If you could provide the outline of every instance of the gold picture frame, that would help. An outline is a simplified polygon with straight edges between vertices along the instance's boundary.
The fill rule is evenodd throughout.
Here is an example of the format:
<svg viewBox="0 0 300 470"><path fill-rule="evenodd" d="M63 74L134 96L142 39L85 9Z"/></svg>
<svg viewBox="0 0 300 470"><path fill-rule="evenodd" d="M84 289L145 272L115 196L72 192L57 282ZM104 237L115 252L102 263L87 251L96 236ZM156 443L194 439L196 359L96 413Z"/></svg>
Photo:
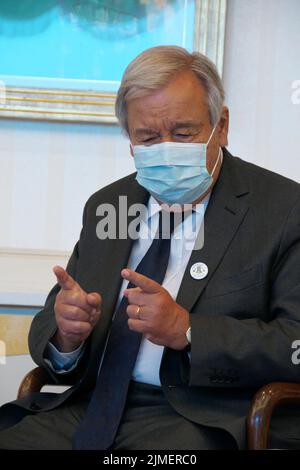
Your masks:
<svg viewBox="0 0 300 470"><path fill-rule="evenodd" d="M73 86L68 88L56 86L26 86L21 77L17 77L18 86L6 86L5 77L0 75L0 118L25 119L55 121L80 122L108 124L113 124L117 123L114 110L116 91L110 91L83 89L77 89ZM195 7L193 49L207 55L216 65L222 76L225 32L226 8L226 0L195 0ZM105 90L110 87L106 85Z"/></svg>

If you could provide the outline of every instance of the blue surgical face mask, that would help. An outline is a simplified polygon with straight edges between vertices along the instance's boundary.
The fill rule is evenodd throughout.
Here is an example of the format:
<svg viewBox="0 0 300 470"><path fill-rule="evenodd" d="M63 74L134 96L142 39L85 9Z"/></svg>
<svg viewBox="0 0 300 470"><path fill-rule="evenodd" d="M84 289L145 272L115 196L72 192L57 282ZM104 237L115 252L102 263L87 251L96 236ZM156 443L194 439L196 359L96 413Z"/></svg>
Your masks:
<svg viewBox="0 0 300 470"><path fill-rule="evenodd" d="M207 147L215 130L215 126L207 142L208 143L188 143L166 142L149 146L139 145L133 147L134 160L137 173L136 180L157 199L168 204L184 204L191 203L199 199L211 186L213 182L212 177L220 158L221 152L220 148L216 163L211 174L208 173L206 166Z"/></svg>

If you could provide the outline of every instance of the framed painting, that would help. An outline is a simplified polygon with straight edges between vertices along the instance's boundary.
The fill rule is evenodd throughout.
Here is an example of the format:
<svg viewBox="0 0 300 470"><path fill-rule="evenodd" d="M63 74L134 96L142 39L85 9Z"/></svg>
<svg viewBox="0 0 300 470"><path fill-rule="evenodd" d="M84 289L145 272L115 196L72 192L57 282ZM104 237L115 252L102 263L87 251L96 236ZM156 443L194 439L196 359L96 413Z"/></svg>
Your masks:
<svg viewBox="0 0 300 470"><path fill-rule="evenodd" d="M29 354L28 345L28 335L31 323L35 314L42 308L22 306L15 307L0 305L0 364L5 362L6 356L12 356Z"/></svg>
<svg viewBox="0 0 300 470"><path fill-rule="evenodd" d="M163 44L174 44L205 53L215 64L222 75L226 9L226 0L44 0L40 3L33 0L24 0L17 2L2 0L0 4L0 118L12 118L109 123L115 123L114 105L116 93L125 67L136 55L146 48Z"/></svg>

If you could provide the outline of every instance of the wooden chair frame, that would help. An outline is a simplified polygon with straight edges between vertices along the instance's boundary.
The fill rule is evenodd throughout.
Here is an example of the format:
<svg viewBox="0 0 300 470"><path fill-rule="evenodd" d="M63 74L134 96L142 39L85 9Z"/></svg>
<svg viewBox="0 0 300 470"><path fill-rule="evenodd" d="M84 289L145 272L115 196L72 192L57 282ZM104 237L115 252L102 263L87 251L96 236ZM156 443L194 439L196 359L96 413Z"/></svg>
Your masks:
<svg viewBox="0 0 300 470"><path fill-rule="evenodd" d="M275 408L281 404L300 404L300 383L275 382L263 386L255 395L252 401L247 418L247 437L249 450L260 450L268 448L268 437L271 417ZM21 382L18 393L18 398L22 398L33 392L38 392L46 385L53 385L54 381L45 369L41 367L37 367L28 373ZM66 385L70 385L68 382Z"/></svg>

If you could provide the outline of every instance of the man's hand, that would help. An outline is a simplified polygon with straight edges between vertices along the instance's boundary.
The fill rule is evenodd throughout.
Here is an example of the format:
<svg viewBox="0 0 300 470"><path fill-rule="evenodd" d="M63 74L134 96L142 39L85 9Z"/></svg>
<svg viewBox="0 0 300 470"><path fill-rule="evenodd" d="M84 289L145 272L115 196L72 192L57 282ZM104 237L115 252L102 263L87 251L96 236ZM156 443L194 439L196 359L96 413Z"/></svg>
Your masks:
<svg viewBox="0 0 300 470"><path fill-rule="evenodd" d="M137 287L126 289L124 293L128 300L127 314L129 315L128 325L131 330L144 334L147 339L156 344L166 346L178 350L184 349L189 344L186 337L186 332L189 327L189 312L175 302L167 291L161 285L145 276L126 268L122 270L121 274L123 278L129 281Z"/></svg>
<svg viewBox="0 0 300 470"><path fill-rule="evenodd" d="M60 292L57 295L54 308L56 321L59 329L51 340L56 347L62 352L70 352L74 350L88 338L100 317L101 297L98 293L86 293L72 277L60 266L55 266L53 270L57 278L57 281L61 288Z"/></svg>

